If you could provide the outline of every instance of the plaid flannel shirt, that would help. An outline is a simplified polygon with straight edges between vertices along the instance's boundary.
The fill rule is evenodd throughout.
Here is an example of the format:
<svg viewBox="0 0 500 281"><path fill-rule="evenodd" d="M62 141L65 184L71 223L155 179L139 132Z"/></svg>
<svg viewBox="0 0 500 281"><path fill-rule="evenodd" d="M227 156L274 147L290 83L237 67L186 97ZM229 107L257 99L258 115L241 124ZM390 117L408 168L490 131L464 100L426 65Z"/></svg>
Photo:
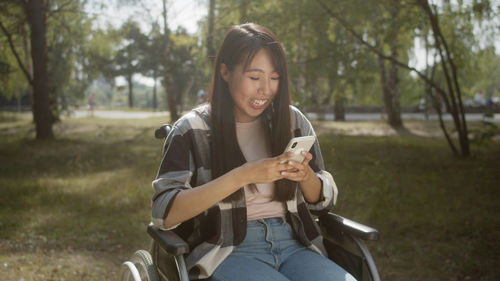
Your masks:
<svg viewBox="0 0 500 281"><path fill-rule="evenodd" d="M164 221L177 194L184 189L195 188L212 180L211 172L210 143L210 106L206 105L195 109L181 118L173 125L172 130L165 142L165 153L159 169L157 177L153 182L154 194L152 198L152 221L159 229L165 229ZM191 251L186 258L186 263L190 279L208 278L222 261L243 241L246 233L246 202L243 194L242 199L227 203L221 201L199 215L174 227L170 228L186 241L190 247ZM298 186L294 198L286 202L287 214L287 219L298 239L303 245L322 255L326 254L319 228L311 214L329 211L336 201L337 193L337 188L331 174L324 170L324 165L318 141L316 141L311 150L313 157L309 164L321 181L322 185L320 201L314 204L310 204L304 200L301 190ZM314 131L310 123L302 113L295 107L291 106L292 126L294 136L314 135ZM243 188L236 192L244 193Z"/></svg>

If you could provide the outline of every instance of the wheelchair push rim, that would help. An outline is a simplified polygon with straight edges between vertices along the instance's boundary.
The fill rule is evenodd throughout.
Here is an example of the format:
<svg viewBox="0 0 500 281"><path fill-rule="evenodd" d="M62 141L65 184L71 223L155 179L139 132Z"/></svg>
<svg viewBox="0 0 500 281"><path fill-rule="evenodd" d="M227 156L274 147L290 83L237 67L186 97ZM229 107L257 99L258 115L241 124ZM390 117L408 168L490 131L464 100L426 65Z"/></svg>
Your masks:
<svg viewBox="0 0 500 281"><path fill-rule="evenodd" d="M156 267L153 263L150 253L144 250L139 250L133 254L130 260L123 263L122 268L120 274L120 281L159 281L158 273Z"/></svg>

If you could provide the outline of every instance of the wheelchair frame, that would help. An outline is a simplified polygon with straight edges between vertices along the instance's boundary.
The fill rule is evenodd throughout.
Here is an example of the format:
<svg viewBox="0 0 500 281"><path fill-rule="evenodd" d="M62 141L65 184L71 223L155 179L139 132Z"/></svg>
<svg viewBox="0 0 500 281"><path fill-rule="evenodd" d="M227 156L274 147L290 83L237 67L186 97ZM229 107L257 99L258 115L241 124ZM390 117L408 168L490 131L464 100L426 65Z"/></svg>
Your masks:
<svg viewBox="0 0 500 281"><path fill-rule="evenodd" d="M321 229L324 240L325 247L328 253L328 258L335 262L351 274L359 281L380 281L380 277L374 261L364 241L377 241L380 235L376 229L342 217L330 212L320 216L316 219ZM138 281L144 280L153 281L189 281L184 255L190 253L189 245L173 231L165 231L158 229L151 222L147 228L147 233L151 236L152 240L150 251L139 250L134 253L129 261L124 262L121 267L120 280L125 281L129 280ZM155 138L165 139L171 128L169 124L165 124L155 131Z"/></svg>

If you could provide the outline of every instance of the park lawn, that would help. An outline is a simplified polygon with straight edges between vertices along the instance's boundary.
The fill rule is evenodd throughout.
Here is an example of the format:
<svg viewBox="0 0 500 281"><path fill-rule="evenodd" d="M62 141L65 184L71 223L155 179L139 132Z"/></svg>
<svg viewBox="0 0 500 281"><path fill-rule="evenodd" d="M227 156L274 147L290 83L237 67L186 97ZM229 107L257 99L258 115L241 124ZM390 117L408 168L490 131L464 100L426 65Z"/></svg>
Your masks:
<svg viewBox="0 0 500 281"><path fill-rule="evenodd" d="M33 128L28 119L0 119L0 280L116 280L120 266L136 249L148 249L149 239L145 230L150 218L151 181L155 176L160 160L162 141L154 139L153 130L165 121L160 118L133 120L104 120L95 118L69 119L55 126L57 141L33 141ZM498 198L500 186L500 147L498 143L482 148L475 158L464 160L454 158L443 139L431 137L406 136L352 136L329 133L323 129L320 139L326 166L333 173L340 190L339 200L333 211L341 215L375 227L380 231L380 241L367 243L379 268L383 280L499 280L500 223ZM385 126L379 122L373 122L370 126Z"/></svg>
<svg viewBox="0 0 500 281"><path fill-rule="evenodd" d="M380 231L380 241L368 243L380 271L383 280L500 280L500 271L497 265L500 264L500 205L498 199L500 195L500 147L497 143L487 148L483 147L476 157L466 160L454 158L444 140L433 138L411 137L361 137L324 135L320 138L326 165L333 174L340 189L338 202L333 211L376 228Z"/></svg>

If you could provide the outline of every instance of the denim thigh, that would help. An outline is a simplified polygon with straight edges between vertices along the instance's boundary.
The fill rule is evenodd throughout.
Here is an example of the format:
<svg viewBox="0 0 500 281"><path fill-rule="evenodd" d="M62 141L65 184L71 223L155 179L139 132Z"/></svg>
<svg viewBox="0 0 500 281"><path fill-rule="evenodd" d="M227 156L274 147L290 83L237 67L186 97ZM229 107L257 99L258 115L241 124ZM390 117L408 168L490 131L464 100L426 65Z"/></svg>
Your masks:
<svg viewBox="0 0 500 281"><path fill-rule="evenodd" d="M311 280L318 281L329 280L350 281L355 279L339 266L328 259L306 248L296 240L291 227L284 218L267 218L247 222L247 233L244 240L217 268L209 280L216 281L275 281L300 280L304 281Z"/></svg>
<svg viewBox="0 0 500 281"><path fill-rule="evenodd" d="M306 248L303 248L287 258L282 264L279 271L291 281L309 281L307 280L316 281L356 281L356 279L345 270L334 262L323 256Z"/></svg>

